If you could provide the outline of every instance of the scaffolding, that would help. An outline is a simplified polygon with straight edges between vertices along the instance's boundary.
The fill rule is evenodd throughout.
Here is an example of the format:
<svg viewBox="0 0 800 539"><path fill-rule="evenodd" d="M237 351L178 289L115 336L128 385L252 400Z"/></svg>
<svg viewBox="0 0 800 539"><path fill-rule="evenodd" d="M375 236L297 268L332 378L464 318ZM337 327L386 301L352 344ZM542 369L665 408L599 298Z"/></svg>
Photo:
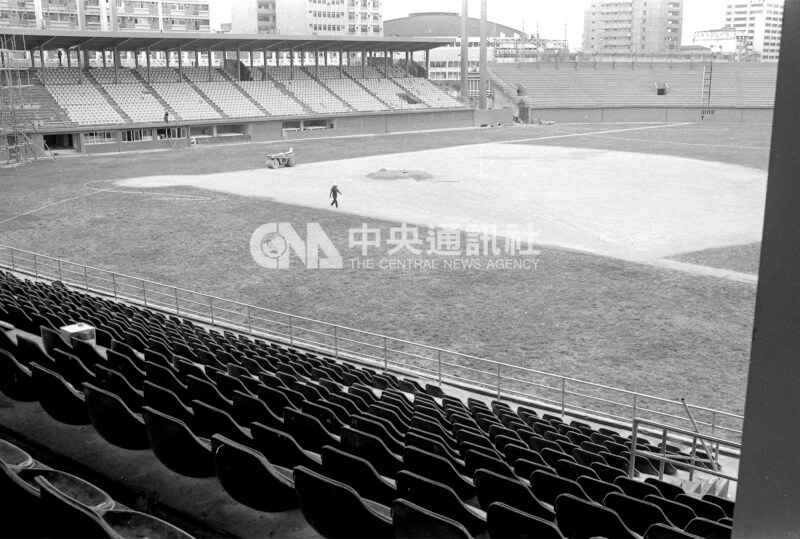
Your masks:
<svg viewBox="0 0 800 539"><path fill-rule="evenodd" d="M54 159L39 131L40 120L37 107L32 98L30 74L24 55L24 42L22 50L17 49L16 36L12 34L9 39L0 39L0 167L17 167L43 157ZM19 54L23 54L23 60L19 59Z"/></svg>

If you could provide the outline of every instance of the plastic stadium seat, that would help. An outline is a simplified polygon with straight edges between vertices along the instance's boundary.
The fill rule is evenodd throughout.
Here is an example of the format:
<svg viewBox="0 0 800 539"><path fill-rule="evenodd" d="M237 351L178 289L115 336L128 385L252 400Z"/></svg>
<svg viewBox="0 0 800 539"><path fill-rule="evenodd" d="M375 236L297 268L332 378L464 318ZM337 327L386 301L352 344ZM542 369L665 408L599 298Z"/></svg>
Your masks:
<svg viewBox="0 0 800 539"><path fill-rule="evenodd" d="M725 513L726 517L733 518L735 510L735 502L725 497L722 497L711 494L707 494L702 497L702 500L715 504L721 507Z"/></svg>
<svg viewBox="0 0 800 539"><path fill-rule="evenodd" d="M117 395L131 410L137 413L141 413L141 409L144 404L144 398L142 389L133 387L124 375L117 371L98 364L95 368L95 385Z"/></svg>
<svg viewBox="0 0 800 539"><path fill-rule="evenodd" d="M379 418L371 414L359 414L361 413L350 416L350 426L360 431L376 436L381 439L388 449L394 453L399 454L403 451L403 444L402 437L396 437L383 422L379 421Z"/></svg>
<svg viewBox="0 0 800 539"><path fill-rule="evenodd" d="M445 458L449 460L460 474L466 474L465 463L459 454L455 454L441 442L441 438L435 435L412 429L406 434L405 441L405 445L414 447Z"/></svg>
<svg viewBox="0 0 800 539"><path fill-rule="evenodd" d="M0 392L14 400L29 402L37 400L30 369L19 362L13 354L5 350L0 349Z"/></svg>
<svg viewBox="0 0 800 539"><path fill-rule="evenodd" d="M621 488L613 484L588 476L577 477L578 483L595 503L602 504L606 495L612 492L624 493Z"/></svg>
<svg viewBox="0 0 800 539"><path fill-rule="evenodd" d="M391 478L395 478L397 474L404 466L404 458L391 452L382 440L376 436L360 431L351 427L344 427L341 431L341 449L347 452L361 457L369 461L376 469L380 474ZM409 465L405 462L405 466Z"/></svg>
<svg viewBox="0 0 800 539"><path fill-rule="evenodd" d="M569 479L576 480L582 476L586 476L600 480L599 477L595 471L591 468L563 458L556 463L556 471L559 476Z"/></svg>
<svg viewBox="0 0 800 539"><path fill-rule="evenodd" d="M668 525L672 524L663 512L657 505L623 494L611 492L607 495L603 502L604 506L616 511L628 528L641 535L654 523L660 523Z"/></svg>
<svg viewBox="0 0 800 539"><path fill-rule="evenodd" d="M82 390L84 382L95 382L95 377L94 372L86 367L82 361L75 355L64 352L61 350L56 350L54 357L55 362L53 371L61 375L76 389L80 391Z"/></svg>
<svg viewBox="0 0 800 539"><path fill-rule="evenodd" d="M188 425L192 425L194 421L194 414L191 408L187 407L178 397L173 391L152 383L149 380L144 382L144 403L148 406L161 412L176 418L182 421Z"/></svg>
<svg viewBox="0 0 800 539"><path fill-rule="evenodd" d="M598 454L590 451L585 450L579 447L579 448L572 451L572 455L576 462L584 466L590 467L592 463L596 463L607 464L604 458Z"/></svg>
<svg viewBox="0 0 800 539"><path fill-rule="evenodd" d="M303 466L299 466L294 469L295 489L302 513L307 521L317 532L326 537L347 537L386 538L394 537L389 508L362 499L355 490L344 484L321 475Z"/></svg>
<svg viewBox="0 0 800 539"><path fill-rule="evenodd" d="M151 446L158 460L171 470L182 475L190 477L209 477L214 475L213 457L209 441L197 438L184 422L147 406L142 410Z"/></svg>
<svg viewBox="0 0 800 539"><path fill-rule="evenodd" d="M660 490L654 485L635 480L628 477L619 477L614 480L614 484L618 485L626 495L634 497L642 500L649 495L661 496Z"/></svg>
<svg viewBox="0 0 800 539"><path fill-rule="evenodd" d="M34 461L30 454L13 444L2 439L0 439L0 462L4 463L11 470L15 472L23 468L28 468L34 465Z"/></svg>
<svg viewBox="0 0 800 539"><path fill-rule="evenodd" d="M475 481L477 497L482 508L487 509L495 502L500 502L531 515L550 521L555 520L555 515L552 510L544 505L534 496L529 487L519 480L511 479L487 470L478 470L475 474Z"/></svg>
<svg viewBox="0 0 800 539"><path fill-rule="evenodd" d="M294 482L291 469L281 467L269 462L261 453L250 447L238 443L221 435L214 435L211 441L216 474L224 490L240 503L257 510L268 512L284 511L298 506L294 491Z"/></svg>
<svg viewBox="0 0 800 539"><path fill-rule="evenodd" d="M17 352L14 354L18 362L23 365L28 366L32 363L37 363L42 366L46 367L53 364L53 358L46 354L38 343L20 334L17 334Z"/></svg>
<svg viewBox="0 0 800 539"><path fill-rule="evenodd" d="M571 539L582 539L594 537L603 537L619 539L636 539L637 535L625 526L617 513L612 510L594 503L581 499L570 494L562 494L556 500L554 507L556 514L556 522L564 537Z"/></svg>
<svg viewBox="0 0 800 539"><path fill-rule="evenodd" d="M46 478L40 476L35 479L40 491L39 503L42 515L46 515L54 531L58 530L59 536L94 539L105 539L113 536L99 515L90 509L56 489Z"/></svg>
<svg viewBox="0 0 800 539"><path fill-rule="evenodd" d="M707 539L730 539L732 535L732 527L724 525L714 521L704 518L699 517L692 520L684 529L685 532Z"/></svg>
<svg viewBox="0 0 800 539"><path fill-rule="evenodd" d="M389 506L397 496L397 491L395 482L380 475L370 462L360 457L353 455L330 446L324 446L322 450L322 474L346 484L355 489L362 498L377 502Z"/></svg>
<svg viewBox="0 0 800 539"><path fill-rule="evenodd" d="M30 366L32 373L34 389L42 408L54 419L60 422L72 425L89 425L90 421L83 394L77 391L60 375L33 362Z"/></svg>
<svg viewBox="0 0 800 539"><path fill-rule="evenodd" d="M530 479L531 489L534 495L543 502L552 505L561 494L569 494L585 500L590 501L590 497L586 494L578 483L572 480L563 478L553 473L537 470L532 474Z"/></svg>
<svg viewBox="0 0 800 539"><path fill-rule="evenodd" d="M292 436L280 430L258 423L253 423L250 428L254 441L254 448L263 454L273 464L290 469L300 465L317 470L321 470L321 457L303 449Z"/></svg>
<svg viewBox="0 0 800 539"><path fill-rule="evenodd" d="M647 484L650 484L656 487L664 498L672 500L680 494L684 494L686 492L679 485L658 479L654 477L648 477L643 481Z"/></svg>
<svg viewBox="0 0 800 539"><path fill-rule="evenodd" d="M286 432L294 437L294 438L304 449L318 453L320 452L323 446L328 445L339 447L341 442L339 435L334 435L327 431L321 422L315 417L298 410L287 408L284 411L284 427Z"/></svg>
<svg viewBox="0 0 800 539"><path fill-rule="evenodd" d="M457 522L462 525L474 536L484 532L487 526L485 512L465 504L451 488L441 483L407 471L401 471L397 477L397 497L421 506L442 516Z"/></svg>
<svg viewBox="0 0 800 539"><path fill-rule="evenodd" d="M448 459L426 452L411 446L406 446L403 456L403 460L406 470L446 485L454 490L463 501L475 496L475 488L473 480L458 473Z"/></svg>
<svg viewBox="0 0 800 539"><path fill-rule="evenodd" d="M650 526L644 534L643 539L699 539L699 537L695 535L687 533L681 529L658 523Z"/></svg>
<svg viewBox="0 0 800 539"><path fill-rule="evenodd" d="M716 522L718 520L727 516L721 507L713 503L696 498L687 494L681 494L675 497L674 501L687 505L692 508L698 518L705 518Z"/></svg>
<svg viewBox="0 0 800 539"><path fill-rule="evenodd" d="M233 407L232 410L234 416L240 424L247 425L256 422L281 430L283 429L283 419L277 416L269 409L265 403L253 395L236 390L232 396Z"/></svg>
<svg viewBox="0 0 800 539"><path fill-rule="evenodd" d="M540 470L549 473L556 474L555 470L546 464L543 464L537 461L530 461L526 459L518 459L514 465L515 474L519 477L523 478L527 477L530 478L535 471Z"/></svg>
<svg viewBox="0 0 800 539"><path fill-rule="evenodd" d="M465 452L465 465L469 476L473 476L480 469L485 469L512 479L516 479L517 477L513 470L503 461L498 458L495 458L486 454L475 450L470 449Z"/></svg>
<svg viewBox="0 0 800 539"><path fill-rule="evenodd" d="M202 379L192 375L186 376L187 384L187 398L194 400L198 400L222 410L230 410L232 407L232 402L224 397L219 391L215 385L206 379Z"/></svg>
<svg viewBox="0 0 800 539"><path fill-rule="evenodd" d="M146 449L150 447L145 424L143 418L128 407L121 398L114 394L86 382L84 386L84 394L91 423L100 436L113 445L130 450Z"/></svg>
<svg viewBox="0 0 800 539"><path fill-rule="evenodd" d="M204 438L210 438L215 434L220 434L240 443L248 445L252 445L252 440L249 430L242 427L234 420L229 413L199 400L192 401L192 409L194 413L194 420L192 425L192 429L195 434Z"/></svg>
<svg viewBox="0 0 800 539"><path fill-rule="evenodd" d="M652 503L660 507L669 520L676 526L682 529L693 519L697 516L692 508L684 504L658 496L650 495L645 497L645 501Z"/></svg>
<svg viewBox="0 0 800 539"><path fill-rule="evenodd" d="M414 539L422 537L435 537L443 539L471 539L471 535L465 527L459 523L420 506L403 499L396 499L392 506L394 536L398 539Z"/></svg>
<svg viewBox="0 0 800 539"><path fill-rule="evenodd" d="M541 454L546 463L555 469L557 465L560 460L566 460L574 462L575 459L568 453L560 449L556 450L548 447L542 450Z"/></svg>
<svg viewBox="0 0 800 539"><path fill-rule="evenodd" d="M546 520L530 514L500 502L495 502L490 505L487 511L487 519L489 536L493 538L516 538L539 539L561 539L563 536L553 520Z"/></svg>

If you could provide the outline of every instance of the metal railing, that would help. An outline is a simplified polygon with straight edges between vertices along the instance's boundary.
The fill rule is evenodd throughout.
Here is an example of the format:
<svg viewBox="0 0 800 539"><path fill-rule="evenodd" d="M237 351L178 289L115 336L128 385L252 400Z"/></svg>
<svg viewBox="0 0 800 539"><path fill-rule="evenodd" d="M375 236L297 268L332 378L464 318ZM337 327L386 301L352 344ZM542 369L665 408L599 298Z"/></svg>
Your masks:
<svg viewBox="0 0 800 539"><path fill-rule="evenodd" d="M698 473L708 475L720 479L737 482L739 478L734 474L723 473L721 466L717 466L721 454L736 456L741 454L741 444L712 435L702 434L690 429L682 429L637 417L633 421L631 444L632 449L629 464L629 476L633 477L637 457L646 458L651 461L655 460L659 463L658 470L658 478L663 479L666 464L670 463L688 471L689 481L693 481ZM660 449L659 453L636 448L641 432L646 427L649 436L653 433L660 434L659 445ZM667 444L678 440L689 445L690 449L689 455L681 458L667 452ZM709 447L712 453L707 455L698 455L698 449Z"/></svg>
<svg viewBox="0 0 800 539"><path fill-rule="evenodd" d="M639 417L687 426L689 422L683 411L681 402L536 370L525 367L464 354L459 352L247 304L119 273L92 267L0 244L0 267L47 280L57 280L76 289L168 312L214 326L281 341L291 345L315 349L333 356L359 361L380 369L414 375L436 382L466 387L495 397L535 402L558 413L579 417L593 417L630 425L634 418ZM689 405L698 425L714 434L740 439L743 416L700 406Z"/></svg>

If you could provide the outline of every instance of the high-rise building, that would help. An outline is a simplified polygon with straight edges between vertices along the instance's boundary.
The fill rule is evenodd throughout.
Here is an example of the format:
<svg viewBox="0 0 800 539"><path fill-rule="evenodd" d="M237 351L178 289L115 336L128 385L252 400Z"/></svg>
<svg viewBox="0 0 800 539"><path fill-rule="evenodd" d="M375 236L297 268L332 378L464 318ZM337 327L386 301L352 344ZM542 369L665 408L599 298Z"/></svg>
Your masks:
<svg viewBox="0 0 800 539"><path fill-rule="evenodd" d="M680 50L682 34L683 0L595 0L584 14L583 51L589 53L667 53Z"/></svg>
<svg viewBox="0 0 800 539"><path fill-rule="evenodd" d="M211 30L210 23L209 0L182 0L178 2L161 0L0 0L0 27L16 27L60 30L117 31L132 31L207 32Z"/></svg>
<svg viewBox="0 0 800 539"><path fill-rule="evenodd" d="M230 11L231 28L233 33L247 33L299 35L372 36L383 36L382 0L211 0L212 4L225 4Z"/></svg>
<svg viewBox="0 0 800 539"><path fill-rule="evenodd" d="M725 26L735 29L738 39L742 40L742 47L745 53L752 51L760 55L762 60L777 61L779 56L784 5L784 0L741 0L727 3L725 18Z"/></svg>

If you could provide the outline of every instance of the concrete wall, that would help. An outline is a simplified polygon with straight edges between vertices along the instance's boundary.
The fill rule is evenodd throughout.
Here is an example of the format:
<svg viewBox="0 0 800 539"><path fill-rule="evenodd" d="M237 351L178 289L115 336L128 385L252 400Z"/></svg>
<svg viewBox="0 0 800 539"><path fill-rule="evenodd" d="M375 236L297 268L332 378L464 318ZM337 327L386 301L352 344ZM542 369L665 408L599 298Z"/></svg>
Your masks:
<svg viewBox="0 0 800 539"><path fill-rule="evenodd" d="M768 123L772 122L773 108L707 108L697 107L675 108L621 107L619 108L554 109L529 109L530 120L552 121L563 123L643 122L701 122L744 123Z"/></svg>
<svg viewBox="0 0 800 539"><path fill-rule="evenodd" d="M509 125L513 123L514 110L510 108L503 108L501 109L474 110L474 126L489 125L495 125L499 122L504 125Z"/></svg>

